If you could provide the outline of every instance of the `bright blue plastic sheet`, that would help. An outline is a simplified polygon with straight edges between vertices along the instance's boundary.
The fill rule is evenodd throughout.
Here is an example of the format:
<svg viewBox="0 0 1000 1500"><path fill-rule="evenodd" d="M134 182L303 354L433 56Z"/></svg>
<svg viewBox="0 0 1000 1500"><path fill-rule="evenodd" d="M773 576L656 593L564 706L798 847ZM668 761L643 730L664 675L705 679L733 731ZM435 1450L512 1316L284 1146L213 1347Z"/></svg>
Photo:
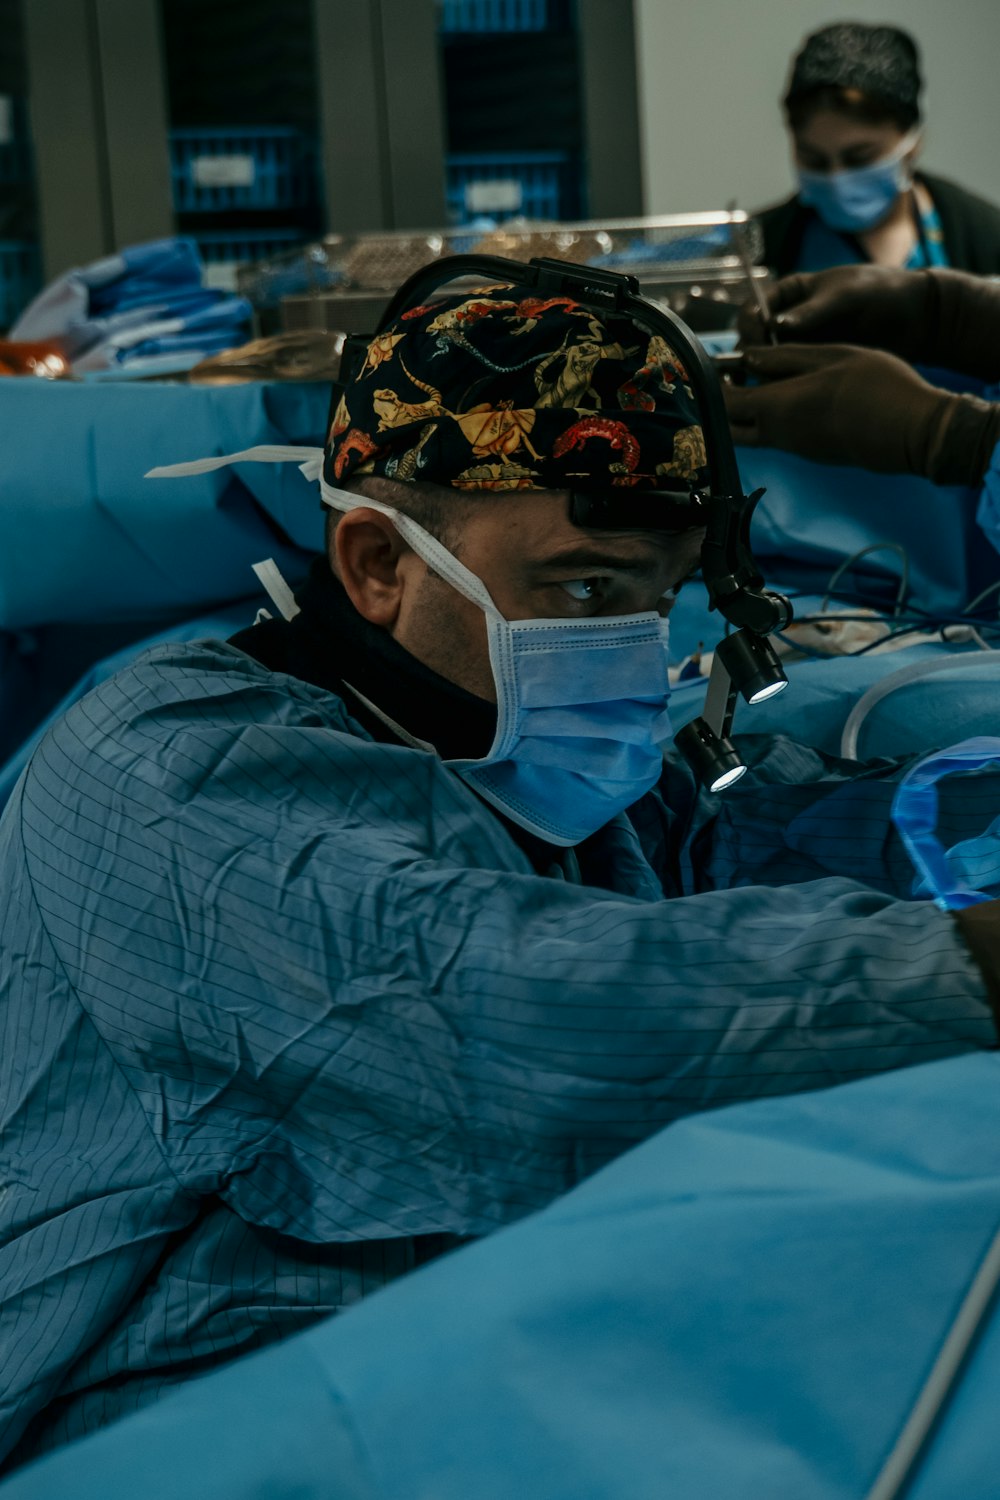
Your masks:
<svg viewBox="0 0 1000 1500"><path fill-rule="evenodd" d="M980 736L954 743L911 766L901 780L893 800L892 817L918 873L914 894L932 895L937 905L946 910L960 909L994 897L992 889L1000 880L1000 818L994 818L987 830L947 851L939 840L937 827L940 808L938 782L950 775L977 772L1000 763L1000 738Z"/></svg>
<svg viewBox="0 0 1000 1500"><path fill-rule="evenodd" d="M1000 1221L1000 1061L978 1054L812 1094L726 1109L677 1123L526 1221L438 1262L331 1322L181 1391L139 1415L21 1472L2 1489L4 1500L100 1500L127 1494L153 1500L436 1500L696 1500L727 1495L746 1500L863 1500L892 1448ZM907 1500L966 1500L995 1493L995 1413L1000 1383L1000 1322L994 1313L939 1427Z"/></svg>

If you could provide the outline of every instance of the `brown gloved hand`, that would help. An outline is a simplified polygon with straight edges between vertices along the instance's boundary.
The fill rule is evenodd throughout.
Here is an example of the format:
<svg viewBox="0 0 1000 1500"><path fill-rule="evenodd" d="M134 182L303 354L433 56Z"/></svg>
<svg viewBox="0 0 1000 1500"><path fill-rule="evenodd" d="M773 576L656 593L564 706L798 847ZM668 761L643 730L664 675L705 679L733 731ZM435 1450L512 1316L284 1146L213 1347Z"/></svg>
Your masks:
<svg viewBox="0 0 1000 1500"><path fill-rule="evenodd" d="M903 361L883 352L839 345L748 348L745 358L746 373L761 384L725 388L725 399L735 442L781 448L820 462L858 466L886 473L912 473L942 484L979 485L1000 435L1000 405L945 392L927 383Z"/></svg>
<svg viewBox="0 0 1000 1500"><path fill-rule="evenodd" d="M882 349L914 361L928 318L929 279L924 273L899 271L871 265L852 265L819 272L790 275L764 290L780 342L847 343ZM737 325L742 342L748 346L768 343L768 336L755 304L742 307Z"/></svg>
<svg viewBox="0 0 1000 1500"><path fill-rule="evenodd" d="M942 270L905 271L860 264L786 277L765 291L779 341L848 343L886 350L910 361L947 368L986 380L1000 380L1000 283L962 272ZM766 344L768 335L756 307L750 303L741 310L737 326L744 345Z"/></svg>

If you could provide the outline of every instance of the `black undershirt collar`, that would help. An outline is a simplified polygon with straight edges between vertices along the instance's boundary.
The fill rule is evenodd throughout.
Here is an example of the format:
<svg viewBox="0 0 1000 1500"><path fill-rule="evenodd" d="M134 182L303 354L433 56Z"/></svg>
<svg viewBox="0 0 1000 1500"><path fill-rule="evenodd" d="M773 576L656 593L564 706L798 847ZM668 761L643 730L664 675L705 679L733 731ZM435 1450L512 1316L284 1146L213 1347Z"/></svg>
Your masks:
<svg viewBox="0 0 1000 1500"><path fill-rule="evenodd" d="M300 612L292 621L266 620L232 637L230 643L271 669L285 672L345 697L353 714L378 741L398 741L399 737L350 690L355 689L415 739L431 744L444 759L478 758L488 754L496 729L496 706L468 692L433 671L400 646L386 630L367 621L353 607L341 583L334 577L325 558L316 558L306 582L294 593Z"/></svg>

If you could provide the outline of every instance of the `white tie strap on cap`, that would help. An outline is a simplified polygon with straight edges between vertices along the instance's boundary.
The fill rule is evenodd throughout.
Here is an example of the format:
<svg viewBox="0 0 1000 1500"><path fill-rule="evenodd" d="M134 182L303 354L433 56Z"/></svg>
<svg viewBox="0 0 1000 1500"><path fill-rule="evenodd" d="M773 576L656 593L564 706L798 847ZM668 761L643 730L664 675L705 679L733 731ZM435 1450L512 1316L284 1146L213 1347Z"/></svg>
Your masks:
<svg viewBox="0 0 1000 1500"><path fill-rule="evenodd" d="M263 462L268 463L297 462L306 480L315 482L322 476L323 450L313 445L258 445L231 454L206 458L153 468L145 474L146 478L179 478L210 472L242 462ZM301 611L290 588L272 558L252 565L255 575L286 622L292 620Z"/></svg>
<svg viewBox="0 0 1000 1500"><path fill-rule="evenodd" d="M322 471L323 450L313 445L259 445L226 455L155 467L146 473L145 478L166 478L183 477L205 473L243 462L298 462L305 477L312 481L318 480Z"/></svg>

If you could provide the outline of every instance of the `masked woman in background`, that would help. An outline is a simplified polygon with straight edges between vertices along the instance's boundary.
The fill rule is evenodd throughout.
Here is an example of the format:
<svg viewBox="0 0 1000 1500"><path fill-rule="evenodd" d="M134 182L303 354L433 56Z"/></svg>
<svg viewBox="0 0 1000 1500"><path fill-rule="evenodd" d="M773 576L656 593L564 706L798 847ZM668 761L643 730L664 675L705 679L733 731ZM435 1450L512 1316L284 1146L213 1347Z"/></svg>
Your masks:
<svg viewBox="0 0 1000 1500"><path fill-rule="evenodd" d="M940 265L987 275L1000 275L1000 209L952 182L915 170L923 136L919 97L922 86L917 46L907 32L893 26L838 22L809 35L794 60L783 105L791 138L799 191L789 200L759 212L765 239L764 261L777 276L859 262L911 269Z"/></svg>

